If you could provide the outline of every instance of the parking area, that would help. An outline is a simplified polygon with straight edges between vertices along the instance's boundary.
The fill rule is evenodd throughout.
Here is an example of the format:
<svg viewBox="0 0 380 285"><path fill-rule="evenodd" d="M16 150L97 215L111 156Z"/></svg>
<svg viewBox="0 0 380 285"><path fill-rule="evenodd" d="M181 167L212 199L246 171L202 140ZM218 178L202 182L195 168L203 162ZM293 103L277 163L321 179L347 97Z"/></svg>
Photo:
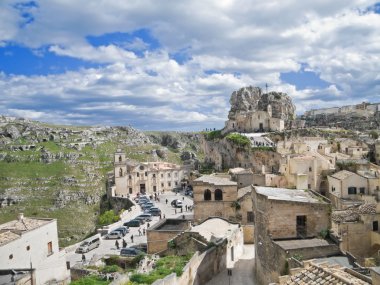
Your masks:
<svg viewBox="0 0 380 285"><path fill-rule="evenodd" d="M155 206L161 209L161 218L176 218L180 217L184 215L188 216L193 214L192 210L186 211L186 208L193 206L193 201L191 197L185 196L183 192L177 194L173 192L165 192L165 193L158 195L159 201L154 201ZM119 255L122 244L122 239L118 239L119 249L116 246L116 240L107 240L102 237L99 247L84 254L87 262L91 260L95 255L98 257L102 257L106 255ZM139 227L129 227L130 232L126 234L123 238L127 244L127 247L147 242L146 235L142 234L147 228L147 222ZM132 207L132 211L125 214L120 224L121 225L143 213L143 212L138 204ZM77 263L82 263L82 254L76 253L74 251L67 253L67 261L69 261L72 266ZM177 199L181 200L183 204L182 209L171 206L171 202ZM149 226L151 226L158 222L160 218L159 216L153 216ZM138 233L140 228L141 235Z"/></svg>

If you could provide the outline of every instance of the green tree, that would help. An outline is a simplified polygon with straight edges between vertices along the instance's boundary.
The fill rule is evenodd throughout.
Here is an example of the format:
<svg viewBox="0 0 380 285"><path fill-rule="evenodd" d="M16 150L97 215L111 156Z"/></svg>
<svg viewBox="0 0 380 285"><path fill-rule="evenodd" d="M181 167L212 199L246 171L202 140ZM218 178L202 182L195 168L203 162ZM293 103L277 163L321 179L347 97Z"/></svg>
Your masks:
<svg viewBox="0 0 380 285"><path fill-rule="evenodd" d="M119 216L115 214L113 210L110 210L103 213L103 214L99 216L99 225L106 225L111 224L118 221L120 218Z"/></svg>

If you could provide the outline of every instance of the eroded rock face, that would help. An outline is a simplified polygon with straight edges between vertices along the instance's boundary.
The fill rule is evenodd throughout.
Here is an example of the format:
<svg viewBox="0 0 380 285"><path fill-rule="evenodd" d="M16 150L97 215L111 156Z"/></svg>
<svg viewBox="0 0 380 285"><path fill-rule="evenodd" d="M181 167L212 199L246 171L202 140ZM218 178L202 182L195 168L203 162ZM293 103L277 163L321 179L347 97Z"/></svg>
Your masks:
<svg viewBox="0 0 380 285"><path fill-rule="evenodd" d="M295 106L292 102L291 98L285 93L279 92L275 92L263 93L260 87L247 86L233 92L230 99L231 108L228 117L229 119L234 120L238 112L263 111L267 111L269 104L272 108L272 117L282 119L286 121L293 120L295 117Z"/></svg>

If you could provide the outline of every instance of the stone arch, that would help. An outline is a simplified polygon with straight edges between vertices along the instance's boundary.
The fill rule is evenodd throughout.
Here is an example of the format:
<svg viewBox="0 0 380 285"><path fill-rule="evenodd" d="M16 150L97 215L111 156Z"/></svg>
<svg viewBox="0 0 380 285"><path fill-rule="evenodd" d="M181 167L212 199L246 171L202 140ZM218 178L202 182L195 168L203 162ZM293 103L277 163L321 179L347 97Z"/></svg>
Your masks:
<svg viewBox="0 0 380 285"><path fill-rule="evenodd" d="M223 193L221 189L216 189L214 193L214 200L217 201L222 201L223 199Z"/></svg>
<svg viewBox="0 0 380 285"><path fill-rule="evenodd" d="M208 189L207 188L204 192L204 200L206 201L211 200L211 191Z"/></svg>

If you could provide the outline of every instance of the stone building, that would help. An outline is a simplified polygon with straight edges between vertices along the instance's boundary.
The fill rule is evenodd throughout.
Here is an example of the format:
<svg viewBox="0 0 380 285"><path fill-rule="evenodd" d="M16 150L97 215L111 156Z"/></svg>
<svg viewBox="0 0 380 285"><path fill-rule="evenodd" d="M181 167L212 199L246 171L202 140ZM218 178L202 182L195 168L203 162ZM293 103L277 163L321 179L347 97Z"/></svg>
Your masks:
<svg viewBox="0 0 380 285"><path fill-rule="evenodd" d="M170 191L174 188L181 187L181 180L188 176L188 170L176 164L158 161L152 162L137 163L126 159L125 153L119 150L115 153L114 160L114 182L115 186L112 195L115 196L122 196L126 197L129 195L135 195L138 193L143 193L152 194L156 192Z"/></svg>
<svg viewBox="0 0 380 285"><path fill-rule="evenodd" d="M54 219L28 218L20 214L18 219L0 225L0 270L12 270L17 271L25 269L32 270L33 277L32 284L38 285L53 282L61 284L69 284L70 280L70 270L68 270L66 263L66 254L65 250L60 250L58 242L57 221Z"/></svg>
<svg viewBox="0 0 380 285"><path fill-rule="evenodd" d="M339 249L334 245L329 244L326 240L317 238L321 232L330 228L330 205L327 199L312 191L299 190L254 186L252 195L255 229L255 264L256 276L260 284L267 284L273 282L277 282L280 275L286 273L286 268L287 258L296 255L302 256L304 259L308 259L330 255L338 253Z"/></svg>
<svg viewBox="0 0 380 285"><path fill-rule="evenodd" d="M358 263L365 266L365 259L376 256L380 247L380 232L379 228L380 218L380 204L376 203L367 203L357 206L352 206L346 209L333 211L332 216L332 223L331 234L338 238L340 249L344 252L348 252L356 258Z"/></svg>
<svg viewBox="0 0 380 285"><path fill-rule="evenodd" d="M223 132L227 133L232 131L247 133L258 132L281 131L285 130L285 124L283 119L277 118L272 118L272 109L269 104L266 111L254 111L244 112L236 114L235 119L226 121L225 126Z"/></svg>
<svg viewBox="0 0 380 285"><path fill-rule="evenodd" d="M252 189L250 186L238 189L237 182L231 181L231 177L222 177L215 175L210 175L206 176L203 176L193 181L194 205L194 222L200 222L210 217L220 217L232 221L241 223L243 230L245 243L254 243L254 238L253 234L254 232L252 204L252 200L250 197Z"/></svg>
<svg viewBox="0 0 380 285"><path fill-rule="evenodd" d="M197 222L204 220L211 216L220 217L228 219L232 216L235 216L235 212L232 206L232 202L236 202L238 197L237 184L236 182L232 181L228 178L215 175L205 175L198 178L193 181L194 219Z"/></svg>
<svg viewBox="0 0 380 285"><path fill-rule="evenodd" d="M338 209L343 209L354 204L360 204L365 202L363 201L371 201L375 202L379 199L380 181L380 177L377 170L369 170L367 171L359 170L355 173L347 170L343 170L328 176L329 188L329 197L331 200L334 207Z"/></svg>

